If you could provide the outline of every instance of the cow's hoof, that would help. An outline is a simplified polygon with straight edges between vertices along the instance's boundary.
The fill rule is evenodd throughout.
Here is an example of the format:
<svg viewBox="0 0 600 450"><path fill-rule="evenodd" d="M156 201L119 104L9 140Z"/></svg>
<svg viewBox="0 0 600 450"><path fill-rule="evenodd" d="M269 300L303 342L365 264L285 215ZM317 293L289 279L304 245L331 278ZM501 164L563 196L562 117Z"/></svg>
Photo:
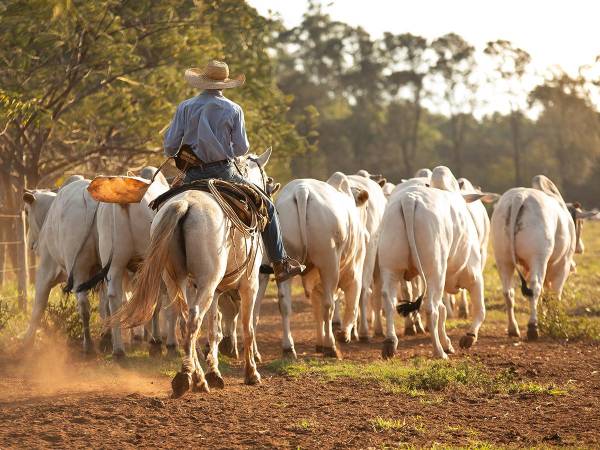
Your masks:
<svg viewBox="0 0 600 450"><path fill-rule="evenodd" d="M405 327L404 331L404 335L407 336L415 336L417 333L416 328L413 326L409 326L411 327Z"/></svg>
<svg viewBox="0 0 600 450"><path fill-rule="evenodd" d="M508 335L509 337L520 338L520 333L518 329L509 329L508 331Z"/></svg>
<svg viewBox="0 0 600 450"><path fill-rule="evenodd" d="M157 341L151 340L149 343L149 347L148 351L151 358L157 358L162 357L162 343L161 341Z"/></svg>
<svg viewBox="0 0 600 450"><path fill-rule="evenodd" d="M336 333L336 339L340 342L346 344L350 343L351 341L351 335L347 335L346 333L341 330Z"/></svg>
<svg viewBox="0 0 600 450"><path fill-rule="evenodd" d="M297 356L294 348L284 348L282 351L282 357L286 359L297 359Z"/></svg>
<svg viewBox="0 0 600 450"><path fill-rule="evenodd" d="M210 388L222 389L225 387L224 380L220 375L215 372L209 372L205 374L205 379L208 384Z"/></svg>
<svg viewBox="0 0 600 450"><path fill-rule="evenodd" d="M168 345L166 346L167 350L166 355L168 358L174 358L179 357L181 356L179 351L176 345Z"/></svg>
<svg viewBox="0 0 600 450"><path fill-rule="evenodd" d="M449 355L454 354L455 354L455 350L451 344L450 344L447 349L444 349L444 352Z"/></svg>
<svg viewBox="0 0 600 450"><path fill-rule="evenodd" d="M370 337L368 336L360 336L359 338L359 342L362 343L369 343L370 341Z"/></svg>
<svg viewBox="0 0 600 450"><path fill-rule="evenodd" d="M335 347L323 347L323 356L326 358L335 358L339 360L341 360L342 359L342 355L340 351Z"/></svg>
<svg viewBox="0 0 600 450"><path fill-rule="evenodd" d="M256 351L254 353L254 359L255 363L262 363L262 357L260 353Z"/></svg>
<svg viewBox="0 0 600 450"><path fill-rule="evenodd" d="M315 348L315 352L318 353L322 354L324 351L324 347L321 345L316 345Z"/></svg>
<svg viewBox="0 0 600 450"><path fill-rule="evenodd" d="M539 337L539 333L538 326L535 324L528 324L527 335L528 340L532 340L530 341L537 340Z"/></svg>
<svg viewBox="0 0 600 450"><path fill-rule="evenodd" d="M333 323L332 321L332 327L333 331L340 331L341 329L341 322L334 321Z"/></svg>
<svg viewBox="0 0 600 450"><path fill-rule="evenodd" d="M219 345L219 352L229 357L237 359L239 358L239 354L236 347L234 345L232 340L230 336L224 336Z"/></svg>
<svg viewBox="0 0 600 450"><path fill-rule="evenodd" d="M461 348L466 349L470 348L475 343L476 339L475 335L469 333L461 337L459 344Z"/></svg>
<svg viewBox="0 0 600 450"><path fill-rule="evenodd" d="M99 341L99 348L100 352L104 353L108 353L112 351L112 336L110 332L101 335L101 337Z"/></svg>
<svg viewBox="0 0 600 450"><path fill-rule="evenodd" d="M383 343L382 350L382 358L385 359L390 359L394 357L396 352L396 343L392 340L385 339Z"/></svg>
<svg viewBox="0 0 600 450"><path fill-rule="evenodd" d="M121 362L125 360L126 359L126 355L123 349L118 349L112 353L112 358L114 361Z"/></svg>
<svg viewBox="0 0 600 450"><path fill-rule="evenodd" d="M172 386L172 398L179 398L184 395L188 391L189 391L192 385L192 378L191 374L187 373L178 372L173 379L171 384Z"/></svg>
<svg viewBox="0 0 600 450"><path fill-rule="evenodd" d="M261 379L260 374L256 371L252 372L254 373L248 373L245 375L245 379L244 381L246 385L258 385L261 383Z"/></svg>
<svg viewBox="0 0 600 450"><path fill-rule="evenodd" d="M209 386L205 378L201 375L199 371L195 370L192 374L192 391L198 393L203 392L207 393L210 392Z"/></svg>

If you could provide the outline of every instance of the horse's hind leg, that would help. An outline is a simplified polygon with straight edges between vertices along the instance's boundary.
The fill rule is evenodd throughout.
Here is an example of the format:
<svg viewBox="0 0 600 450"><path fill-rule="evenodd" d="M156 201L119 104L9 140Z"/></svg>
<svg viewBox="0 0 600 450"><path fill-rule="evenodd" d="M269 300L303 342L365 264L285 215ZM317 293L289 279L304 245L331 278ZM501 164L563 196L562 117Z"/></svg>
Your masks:
<svg viewBox="0 0 600 450"><path fill-rule="evenodd" d="M241 283L239 291L241 302L241 315L243 330L244 349L245 371L245 384L250 385L260 384L261 378L257 370L254 354L254 340L255 342L253 319L253 311L256 294L258 290L258 277L251 274L251 278Z"/></svg>
<svg viewBox="0 0 600 450"><path fill-rule="evenodd" d="M219 388L224 388L224 381L218 367L218 358L219 346L222 336L220 329L221 315L219 312L219 294L215 294L208 313L208 340L209 350L206 356L207 371L205 375L205 379L210 387ZM225 300L230 301L230 299Z"/></svg>

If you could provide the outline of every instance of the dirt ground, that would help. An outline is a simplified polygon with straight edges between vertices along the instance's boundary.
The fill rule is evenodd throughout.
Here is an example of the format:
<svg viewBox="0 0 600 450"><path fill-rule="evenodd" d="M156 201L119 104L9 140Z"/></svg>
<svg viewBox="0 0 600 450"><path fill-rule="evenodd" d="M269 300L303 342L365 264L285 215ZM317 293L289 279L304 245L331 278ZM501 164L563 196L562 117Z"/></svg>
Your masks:
<svg viewBox="0 0 600 450"><path fill-rule="evenodd" d="M532 343L507 338L502 326L484 324L478 344L469 353L459 352L453 359L471 358L494 370L514 369L523 379L569 387L567 395L527 394L481 396L448 391L429 400L390 392L377 383L353 379L328 380L314 376L291 378L268 370L267 363L280 357L280 321L276 302L265 301L259 332L259 345L265 362L259 367L264 383L255 387L244 386L241 363L233 363L224 390L213 390L207 394L188 393L182 399L170 399L170 379L158 373L147 375L121 368L101 357L85 362L65 351L39 349L35 363L25 368L11 356L0 359L0 448L90 448L150 448L159 447L242 448L357 448L456 446L487 448L502 447L563 446L600 449L600 346L582 343L562 343L545 339ZM299 358L314 356L312 320L309 305L297 300L292 324ZM345 360L371 361L380 358L381 337L368 344L356 343L341 346ZM400 339L398 358L406 360L416 355L431 356L431 346L427 337L409 337ZM376 429L371 421L378 417L402 421L409 425L387 430ZM456 346L462 331L455 328L450 334ZM90 370L80 372L81 365Z"/></svg>

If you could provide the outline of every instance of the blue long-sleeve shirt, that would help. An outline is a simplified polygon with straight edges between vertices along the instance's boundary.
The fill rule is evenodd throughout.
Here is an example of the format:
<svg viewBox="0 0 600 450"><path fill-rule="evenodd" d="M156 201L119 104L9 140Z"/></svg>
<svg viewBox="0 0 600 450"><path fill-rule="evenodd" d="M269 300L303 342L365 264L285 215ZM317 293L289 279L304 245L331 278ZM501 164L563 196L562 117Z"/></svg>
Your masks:
<svg viewBox="0 0 600 450"><path fill-rule="evenodd" d="M200 160L205 163L209 163L244 155L249 150L249 144L246 132L243 112L240 106L223 96L221 91L205 91L197 96L184 101L178 106L172 122L164 137L164 152L166 156L174 156L182 144L188 144Z"/></svg>

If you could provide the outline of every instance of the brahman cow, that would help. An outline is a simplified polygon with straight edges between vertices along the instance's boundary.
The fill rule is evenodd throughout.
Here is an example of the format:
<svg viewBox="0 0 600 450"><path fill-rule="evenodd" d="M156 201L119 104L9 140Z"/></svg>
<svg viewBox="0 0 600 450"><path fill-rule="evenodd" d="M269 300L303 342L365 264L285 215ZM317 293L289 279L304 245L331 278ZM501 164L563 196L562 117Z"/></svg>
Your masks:
<svg viewBox="0 0 600 450"><path fill-rule="evenodd" d="M461 195L458 183L448 168L441 166L434 168L431 178L431 187L423 186L416 182L393 194L388 203L382 224L378 254L383 286L383 298L386 315L386 338L382 352L383 357L390 357L394 355L398 343L392 317L397 295L397 284L400 279L411 280L420 274L424 285L422 294L416 302L398 305L398 311L406 314L419 308L424 298L424 309L427 314L435 356L446 359L454 350L445 330L446 309L442 301L443 292L457 293L460 288L466 288L471 295L474 306L474 319L469 331L460 341L461 347L469 348L477 339L478 331L485 317L483 270L480 245L475 226L467 207L467 202L481 199L486 194L469 194Z"/></svg>
<svg viewBox="0 0 600 450"><path fill-rule="evenodd" d="M29 230L27 238L28 244L39 256L39 265L36 273L35 288L35 298L29 326L24 338L24 345L27 349L33 344L36 332L47 305L50 290L61 281L66 281L65 293L70 291L81 284L100 268L100 261L97 248L96 215L98 204L87 191L89 181L77 176L69 178L57 193L45 190L25 191L23 198L28 219ZM83 329L83 351L89 354L94 352L89 323L90 317L90 306L87 291L77 289L76 296Z"/></svg>
<svg viewBox="0 0 600 450"><path fill-rule="evenodd" d="M362 284L363 266L368 235L361 218L369 195L365 190L352 188L347 176L337 171L325 182L309 179L300 179L292 181L283 188L276 202L286 249L293 256L308 266L302 278L306 296L311 299L315 318L317 351L329 357L339 356L332 327L334 296L339 286L344 292L346 304L340 339L349 342L357 314ZM291 280L278 284L278 295L283 324L283 354L296 356L290 329L291 301Z"/></svg>
<svg viewBox="0 0 600 450"><path fill-rule="evenodd" d="M600 219L599 213L591 211L583 211L579 205L567 205L553 182L542 174L533 178L532 188L513 188L503 194L492 215L491 224L495 258L502 285L508 313L508 335L516 337L521 336L514 312L515 296L513 286L513 276L516 268L521 280L522 294L530 299L530 315L527 334L529 339L535 339L539 336L537 310L538 301L544 287L554 291L560 299L565 282L574 265L574 253L583 253L583 243L581 237L582 219Z"/></svg>

